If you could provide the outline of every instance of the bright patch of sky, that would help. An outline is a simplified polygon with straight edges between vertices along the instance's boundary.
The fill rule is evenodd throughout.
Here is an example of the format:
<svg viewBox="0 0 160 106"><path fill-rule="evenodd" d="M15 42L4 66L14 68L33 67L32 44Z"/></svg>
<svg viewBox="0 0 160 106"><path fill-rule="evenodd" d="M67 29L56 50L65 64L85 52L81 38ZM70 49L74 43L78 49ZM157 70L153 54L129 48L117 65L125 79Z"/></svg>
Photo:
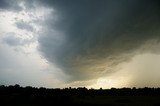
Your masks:
<svg viewBox="0 0 160 106"><path fill-rule="evenodd" d="M15 11L0 11L0 52L1 50L0 56L1 60L0 64L1 70L0 81L1 79L0 84L13 84L17 83L22 85L23 86L30 85L35 86L56 87L60 87L59 83L63 83L61 81L57 80L56 76L53 75L55 74L59 74L61 72L59 69L52 65L52 66L48 63L46 59L43 58L37 50L38 42L37 40L39 35L41 34L43 30L43 26L40 24L44 23L48 16L49 17L52 13L53 15L53 9L43 7L35 4L34 8L26 8L23 2L19 2L21 3L19 5L23 8L22 10L17 12ZM52 74L50 74L50 70L52 70ZM58 71L59 73L57 73L57 69Z"/></svg>

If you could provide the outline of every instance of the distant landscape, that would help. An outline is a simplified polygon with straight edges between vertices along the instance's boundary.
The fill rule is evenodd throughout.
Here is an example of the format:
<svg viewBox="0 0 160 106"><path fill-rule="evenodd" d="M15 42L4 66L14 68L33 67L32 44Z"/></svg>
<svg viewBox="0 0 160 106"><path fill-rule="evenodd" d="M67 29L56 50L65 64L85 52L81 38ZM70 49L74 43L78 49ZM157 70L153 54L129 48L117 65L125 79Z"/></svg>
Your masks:
<svg viewBox="0 0 160 106"><path fill-rule="evenodd" d="M146 88L148 87L142 88L134 88L136 87L130 88L121 88L101 89L103 88L97 89L88 89L84 87L74 88L70 88L72 87L61 89L59 88L49 89L41 87L42 88L37 88L29 86L25 87L21 87L21 86L17 84L15 85L6 86L2 85L0 87L0 96L1 104L7 105L26 106L37 106L42 105L46 106L55 105L85 105L98 105L125 106L132 105L130 106L145 105L153 105L157 106L160 105L160 88Z"/></svg>

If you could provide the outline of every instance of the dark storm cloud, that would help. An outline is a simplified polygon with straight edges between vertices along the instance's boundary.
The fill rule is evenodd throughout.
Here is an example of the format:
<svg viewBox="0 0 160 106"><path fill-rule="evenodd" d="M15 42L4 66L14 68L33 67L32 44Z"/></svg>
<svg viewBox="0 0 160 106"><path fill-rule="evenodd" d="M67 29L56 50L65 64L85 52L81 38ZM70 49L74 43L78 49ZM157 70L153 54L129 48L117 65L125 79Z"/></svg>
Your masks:
<svg viewBox="0 0 160 106"><path fill-rule="evenodd" d="M47 60L51 62L56 64L67 74L71 76L72 81L78 80L82 80L93 79L102 76L106 75L115 71L116 66L120 63L128 60L138 52L140 47L148 41L154 39L159 39L160 30L160 5L159 1L155 0L99 0L57 0L53 1L51 0L41 1L46 6L54 9L59 18L55 22L51 19L46 21L47 25L45 26L48 28L44 34L44 36L39 36L39 48L42 53ZM56 16L53 13L52 17ZM147 46L146 49L147 52Z"/></svg>
<svg viewBox="0 0 160 106"><path fill-rule="evenodd" d="M19 0L0 0L0 11L7 11L5 10L12 11L21 11L22 9L21 5L20 7L18 3Z"/></svg>

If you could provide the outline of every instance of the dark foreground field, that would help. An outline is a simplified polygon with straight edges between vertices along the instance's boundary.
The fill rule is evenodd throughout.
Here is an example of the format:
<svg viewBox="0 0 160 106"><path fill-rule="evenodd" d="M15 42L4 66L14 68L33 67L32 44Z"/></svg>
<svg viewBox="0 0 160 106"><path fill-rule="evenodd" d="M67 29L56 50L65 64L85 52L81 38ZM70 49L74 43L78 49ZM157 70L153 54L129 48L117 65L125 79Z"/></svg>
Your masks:
<svg viewBox="0 0 160 106"><path fill-rule="evenodd" d="M28 87L21 87L18 85L14 85L16 86L0 86L0 106L7 106L5 105L18 106L45 106L64 105L93 105L122 106L160 106L160 88L143 88L139 89L133 88L128 88L114 89L116 88L101 90L103 89L96 90L92 89L80 88L75 89L75 88L55 89L38 88Z"/></svg>

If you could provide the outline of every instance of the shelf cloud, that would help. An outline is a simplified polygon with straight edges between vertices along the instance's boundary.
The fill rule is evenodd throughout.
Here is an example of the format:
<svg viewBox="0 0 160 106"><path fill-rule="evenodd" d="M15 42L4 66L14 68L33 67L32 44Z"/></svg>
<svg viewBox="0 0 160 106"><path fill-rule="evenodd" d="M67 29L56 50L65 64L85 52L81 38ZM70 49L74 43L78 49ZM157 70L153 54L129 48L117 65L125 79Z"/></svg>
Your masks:
<svg viewBox="0 0 160 106"><path fill-rule="evenodd" d="M71 77L70 81L80 80L84 80L93 79L99 77L105 76L116 71L120 63L125 62L129 60L138 53L145 52L149 52L146 43L156 39L158 44L159 38L159 32L160 24L159 20L160 18L159 5L159 1L139 1L135 0L130 1L124 0L121 1L117 0L103 0L99 1L95 0L89 1L91 0L73 1L75 0L61 1L53 1L47 0L45 5L48 6L53 7L56 12L59 18L54 22L51 20L47 20L49 21L47 27L49 31L45 36L39 36L39 46L40 50L46 59L52 63L54 63L59 67L67 74ZM150 50L150 51L154 53L154 50ZM54 17L54 13L52 17Z"/></svg>

